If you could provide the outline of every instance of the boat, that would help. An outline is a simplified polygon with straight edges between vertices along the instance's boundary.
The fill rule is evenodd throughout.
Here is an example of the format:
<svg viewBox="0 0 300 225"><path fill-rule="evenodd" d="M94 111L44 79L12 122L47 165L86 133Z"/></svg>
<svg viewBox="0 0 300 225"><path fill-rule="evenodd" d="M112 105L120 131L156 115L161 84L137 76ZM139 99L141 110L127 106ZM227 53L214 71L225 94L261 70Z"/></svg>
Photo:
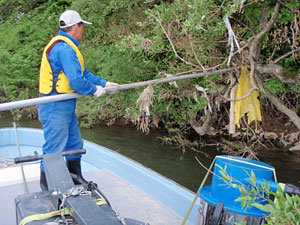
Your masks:
<svg viewBox="0 0 300 225"><path fill-rule="evenodd" d="M224 168L233 179L245 185L250 185L249 174L254 173L258 184L267 182L271 191L276 192L280 186L286 193L300 196L300 189L294 185L277 183L275 168L265 163L239 157L227 156L216 156L198 190L194 193L171 180L116 152L100 145L84 140L84 149L46 155L42 155L43 133L42 129L26 128L6 128L0 129L0 186L1 194L0 216L2 225L56 225L60 224L101 225L195 225L213 225L242 223L253 225L264 224L264 217L268 214L254 207L246 209L242 208L240 203L235 201L241 194L238 189L224 185L220 168ZM63 159L64 154L82 154L82 168L85 179L90 180L89 184L75 185ZM49 191L41 191L39 185L39 161L43 157ZM207 175L211 172L214 165L212 182L210 186L204 186ZM60 218L64 218L63 223L58 223ZM49 211L49 204L53 210Z"/></svg>
<svg viewBox="0 0 300 225"><path fill-rule="evenodd" d="M128 225L134 224L169 225L181 224L195 196L194 193L169 179L142 165L122 155L107 148L88 141L84 140L84 147L86 154L82 154L82 168L85 179L95 182L97 187L109 202L113 212L120 218L128 218ZM39 162L36 161L6 166L12 159L38 156L42 154L42 146L44 142L43 133L42 129L28 128L19 128L14 127L0 129L0 148L2 167L0 170L0 187L1 193L6 193L0 195L0 201L5 203L0 206L0 212L1 224L6 225L20 224L21 219L20 215L29 208L36 207L35 203L28 205L25 201L29 202L33 199L43 194L39 186ZM199 205L199 199L190 213L186 224L196 224L197 212ZM32 222L26 224L48 224L44 223ZM55 171L54 174L60 174L62 171ZM58 168L60 165L53 165Z"/></svg>

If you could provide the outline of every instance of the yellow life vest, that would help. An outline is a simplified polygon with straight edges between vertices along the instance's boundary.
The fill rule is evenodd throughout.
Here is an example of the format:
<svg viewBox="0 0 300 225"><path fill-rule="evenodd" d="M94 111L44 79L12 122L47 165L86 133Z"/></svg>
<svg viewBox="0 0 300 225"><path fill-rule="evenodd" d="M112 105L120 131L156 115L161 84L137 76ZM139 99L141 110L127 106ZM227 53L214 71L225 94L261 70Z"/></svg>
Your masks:
<svg viewBox="0 0 300 225"><path fill-rule="evenodd" d="M54 81L53 72L50 64L48 60L48 53L57 41L63 41L69 44L74 50L80 63L81 67L81 74L83 74L84 68L84 61L83 57L78 48L70 39L64 36L60 35L59 35L55 37L51 39L51 40L45 48L43 52L42 60L41 64L40 73L39 88L39 92L46 95L51 93L51 91L55 88L58 94L59 93L70 93L75 92L70 88L69 84L69 80L68 79L62 71L59 72L56 83L54 83Z"/></svg>

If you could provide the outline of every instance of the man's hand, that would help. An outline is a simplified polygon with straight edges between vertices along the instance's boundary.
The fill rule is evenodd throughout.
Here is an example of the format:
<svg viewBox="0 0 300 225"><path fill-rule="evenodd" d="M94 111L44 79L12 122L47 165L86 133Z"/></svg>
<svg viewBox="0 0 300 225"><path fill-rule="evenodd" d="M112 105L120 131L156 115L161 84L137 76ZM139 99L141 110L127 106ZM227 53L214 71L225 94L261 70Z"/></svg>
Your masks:
<svg viewBox="0 0 300 225"><path fill-rule="evenodd" d="M107 93L110 94L114 94L118 93L118 90L117 89L121 86L117 83L111 82L107 82L105 88Z"/></svg>
<svg viewBox="0 0 300 225"><path fill-rule="evenodd" d="M102 86L96 86L97 90L92 94L96 97L99 97L104 94L106 93L105 87L104 89Z"/></svg>

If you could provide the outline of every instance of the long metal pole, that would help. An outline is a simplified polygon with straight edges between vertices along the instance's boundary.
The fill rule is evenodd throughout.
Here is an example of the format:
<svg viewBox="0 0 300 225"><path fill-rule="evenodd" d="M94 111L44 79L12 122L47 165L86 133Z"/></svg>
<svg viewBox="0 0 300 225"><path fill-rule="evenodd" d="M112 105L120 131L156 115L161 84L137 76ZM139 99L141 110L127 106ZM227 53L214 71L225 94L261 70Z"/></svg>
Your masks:
<svg viewBox="0 0 300 225"><path fill-rule="evenodd" d="M127 84L120 85L117 89L118 91L130 89L137 88L145 86L158 84L163 83L171 82L188 79L203 77L207 75L208 76L217 75L226 73L231 72L234 70L230 68L230 69L217 70L205 73L204 72L200 73L195 73L187 75L175 76L165 78L139 82ZM69 94L60 94L58 95L41 97L18 101L5 103L0 104L0 112L3 111L15 109L20 108L51 102L66 100L76 98L83 97L83 96L77 93L71 93ZM106 88L108 92L111 90L116 90L113 88Z"/></svg>

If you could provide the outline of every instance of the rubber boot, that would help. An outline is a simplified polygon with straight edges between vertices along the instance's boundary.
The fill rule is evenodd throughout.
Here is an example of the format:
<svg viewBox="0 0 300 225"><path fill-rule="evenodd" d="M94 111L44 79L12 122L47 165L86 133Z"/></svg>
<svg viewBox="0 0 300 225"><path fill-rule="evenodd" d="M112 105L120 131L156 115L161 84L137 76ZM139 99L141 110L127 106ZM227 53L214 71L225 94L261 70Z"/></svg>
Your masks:
<svg viewBox="0 0 300 225"><path fill-rule="evenodd" d="M47 191L48 189L47 180L45 174L45 173L46 172L42 171L40 173L40 187L42 191Z"/></svg>
<svg viewBox="0 0 300 225"><path fill-rule="evenodd" d="M73 160L67 160L67 166L69 170L71 176L75 185L78 184L87 184L88 182L83 178L81 170L81 159L77 159Z"/></svg>

